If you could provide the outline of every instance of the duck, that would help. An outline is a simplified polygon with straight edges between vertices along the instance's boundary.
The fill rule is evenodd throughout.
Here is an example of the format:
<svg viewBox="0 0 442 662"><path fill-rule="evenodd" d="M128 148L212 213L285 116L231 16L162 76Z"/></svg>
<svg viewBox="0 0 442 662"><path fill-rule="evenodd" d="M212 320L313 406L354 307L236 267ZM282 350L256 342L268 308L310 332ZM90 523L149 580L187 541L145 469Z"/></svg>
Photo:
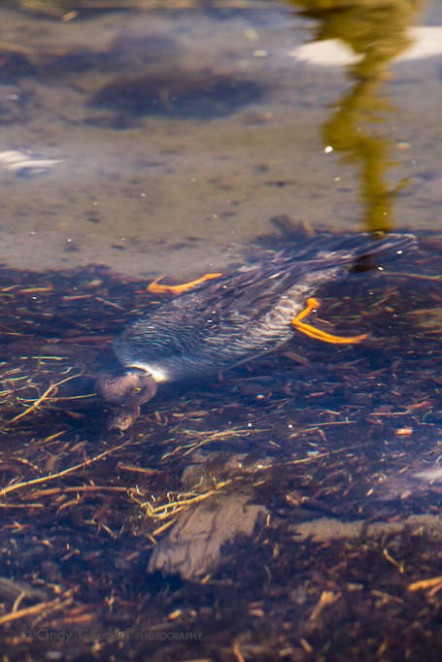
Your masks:
<svg viewBox="0 0 442 662"><path fill-rule="evenodd" d="M260 260L227 274L208 274L189 283L173 286L165 285L156 280L147 288L153 292L167 292L177 295L129 322L113 343L113 350L122 367L116 372L102 372L96 380L96 392L114 412L110 427L123 431L128 429L140 415L141 406L153 398L162 384L192 379L203 379L276 350L292 339L297 331L324 342L347 344L363 342L367 334L344 337L331 334L316 328L304 320L320 305L314 294L325 283L345 278L349 271L357 269L381 269L381 264L403 255L416 247L415 235L394 233L386 234L351 233L342 235L320 235L278 251L266 252Z"/></svg>

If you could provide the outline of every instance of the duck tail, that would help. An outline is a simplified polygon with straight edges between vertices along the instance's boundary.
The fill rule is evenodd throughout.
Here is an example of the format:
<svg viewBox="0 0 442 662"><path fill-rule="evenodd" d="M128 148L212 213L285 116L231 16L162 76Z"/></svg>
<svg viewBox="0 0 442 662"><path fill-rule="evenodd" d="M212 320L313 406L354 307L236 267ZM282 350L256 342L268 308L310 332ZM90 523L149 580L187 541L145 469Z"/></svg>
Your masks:
<svg viewBox="0 0 442 662"><path fill-rule="evenodd" d="M390 262L401 257L417 248L417 241L415 236L411 234L401 234L394 233L381 235L371 234L360 235L360 240L355 243L351 251L352 257L350 271L363 271L371 269L375 269L386 262Z"/></svg>
<svg viewBox="0 0 442 662"><path fill-rule="evenodd" d="M398 258L404 254L410 252L417 247L417 241L415 236L411 234L403 234L395 233L378 235L366 233L356 234L357 233L337 236L325 235L315 237L305 244L298 248L294 248L295 257L301 260L322 262L327 261L336 265L341 264L351 265L349 269L356 270L373 269L382 264Z"/></svg>

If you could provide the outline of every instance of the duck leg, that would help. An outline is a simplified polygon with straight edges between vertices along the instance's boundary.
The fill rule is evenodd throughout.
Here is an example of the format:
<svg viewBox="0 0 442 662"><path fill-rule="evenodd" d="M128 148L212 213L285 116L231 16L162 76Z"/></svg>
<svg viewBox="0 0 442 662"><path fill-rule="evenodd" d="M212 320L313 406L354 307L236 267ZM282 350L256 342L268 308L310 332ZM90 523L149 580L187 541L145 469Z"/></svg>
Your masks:
<svg viewBox="0 0 442 662"><path fill-rule="evenodd" d="M363 334L349 337L345 337L334 335L322 330L318 329L303 321L311 312L320 307L320 302L314 298L308 298L306 308L302 311L292 320L291 324L299 331L312 338L334 344L348 344L360 342L367 338L368 334Z"/></svg>

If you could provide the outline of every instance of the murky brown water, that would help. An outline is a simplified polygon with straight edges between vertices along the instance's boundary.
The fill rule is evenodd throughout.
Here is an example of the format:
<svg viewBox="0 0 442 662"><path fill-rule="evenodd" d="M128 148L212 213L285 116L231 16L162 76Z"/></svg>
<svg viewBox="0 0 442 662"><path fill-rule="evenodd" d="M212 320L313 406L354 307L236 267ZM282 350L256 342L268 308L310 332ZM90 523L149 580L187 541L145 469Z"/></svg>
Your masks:
<svg viewBox="0 0 442 662"><path fill-rule="evenodd" d="M282 3L260 4L256 11L250 3L244 11L152 11L87 14L67 23L2 8L2 39L17 52L5 51L0 86L0 120L3 126L0 150L30 150L42 158L61 159L51 172L23 178L0 166L0 189L2 198L1 261L11 267L42 269L101 263L131 274L164 272L182 274L224 266L260 235L271 230L270 218L280 215L310 222L314 228L364 229L363 212L358 191L361 184L360 163L344 163L343 155L325 153L324 125L333 115L350 87L343 68L315 66L295 60L292 51L311 38L316 23L296 15L293 8ZM437 228L441 186L438 148L440 132L440 60L436 57L395 65L389 82L380 88L379 97L392 103L391 109L380 112L383 122L374 125L374 134L385 137L388 152L379 165L392 187L406 177L408 185L396 198L395 215L399 227ZM441 17L439 4L433 1L426 12L425 22L435 25Z"/></svg>

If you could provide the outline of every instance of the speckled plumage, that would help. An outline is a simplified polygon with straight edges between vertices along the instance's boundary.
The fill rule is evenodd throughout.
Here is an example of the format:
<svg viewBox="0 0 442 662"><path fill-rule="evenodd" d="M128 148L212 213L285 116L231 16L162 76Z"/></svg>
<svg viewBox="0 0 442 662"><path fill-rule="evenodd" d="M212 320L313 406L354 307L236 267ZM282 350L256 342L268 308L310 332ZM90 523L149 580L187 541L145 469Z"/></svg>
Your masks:
<svg viewBox="0 0 442 662"><path fill-rule="evenodd" d="M375 266L411 248L415 243L414 236L393 234L378 238L371 235L357 234L340 236L320 236L299 245L266 255L259 263L245 266L236 272L205 283L193 290L175 297L130 323L114 343L114 351L124 366L140 368L150 373L156 382L164 382L205 375L223 370L277 348L291 338L295 331L290 322L305 306L306 298L312 296L322 283L344 277L350 268L364 256L370 256L370 264Z"/></svg>

